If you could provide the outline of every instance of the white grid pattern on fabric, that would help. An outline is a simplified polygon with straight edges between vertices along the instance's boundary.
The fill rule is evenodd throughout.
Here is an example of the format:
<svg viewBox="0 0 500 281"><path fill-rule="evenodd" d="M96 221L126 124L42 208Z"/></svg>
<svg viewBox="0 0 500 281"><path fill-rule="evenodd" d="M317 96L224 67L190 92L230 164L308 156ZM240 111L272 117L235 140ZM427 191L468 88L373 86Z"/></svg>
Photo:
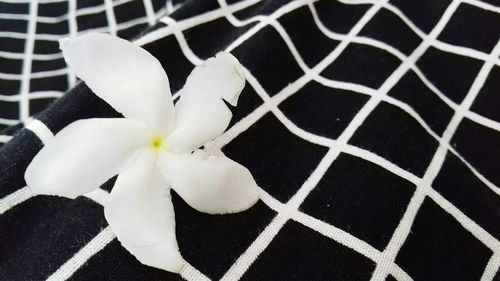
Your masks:
<svg viewBox="0 0 500 281"><path fill-rule="evenodd" d="M378 263L371 280L384 280L388 273L400 280L413 280L408 274L394 263L394 259L409 233L415 216L425 197L429 197L454 218L480 241L492 250L493 254L485 269L481 280L493 280L500 264L500 242L432 188L431 183L442 167L447 150L458 156L480 180L499 195L499 188L490 182L452 148L449 142L464 116L481 125L500 131L498 123L469 110L475 97L483 85L493 65L498 65L498 57L500 53L500 43L490 54L437 41L436 38L461 3L468 3L484 9L500 13L500 8L475 0L454 0L449 6L439 22L428 35L420 31L416 33L424 40L408 58L383 42L356 36L364 26L380 9L384 8L396 14L414 30L419 30L403 13L384 1L362 1L373 5L352 29L350 33L340 38L341 44L312 69L307 68L290 40L276 19L285 14L305 5L309 6L315 16L314 8L309 1L295 1L282 7L269 16L256 17L242 23L231 15L238 8L255 3L249 0L228 6L224 1L219 1L221 8L210 13L210 20L224 16L234 25L243 25L253 21L259 22L228 47L230 51L267 25L273 26L283 38L297 62L304 70L305 74L271 98L251 73L246 71L248 82L263 99L265 103L236 124L220 137L207 146L208 150L217 151L256 122L267 112L272 112L286 128L299 137L313 143L329 147L328 152L308 179L294 196L287 203L283 204L262 190L262 201L279 213L243 254L235 262L222 280L238 280L271 242L287 220L292 219L352 249ZM314 218L298 210L299 206L341 152L351 154L371 162L415 184L417 189L389 244L382 253L362 240L332 225ZM349 139L381 100L391 103L406 111L421 124L429 134L439 141L439 146L425 175L421 178L401 168L387 160L369 151L347 144ZM310 80L322 81L327 86L347 89L370 96L369 100L357 114L338 139L330 139L307 132L293 124L276 106L294 94ZM333 62L351 42L367 44L396 54L403 62L379 89L371 89L361 85L330 80L320 76L321 71ZM458 105L448 99L433 86L418 69L413 62L431 46L449 52L481 59L485 63L463 102ZM409 69L414 70L429 88L456 112L442 137L433 132L423 119L405 103L385 95ZM191 62L197 63L201 61L190 49L182 33L183 30L207 21L204 15L178 22L168 18L163 20L168 26L154 31L136 42L141 43L155 41L171 34L175 35L184 54ZM206 276L190 266L184 272L183 277L188 280L209 280ZM332 37L338 35L321 26L319 19L316 15L314 20L321 30ZM342 1L347 4L357 4L361 1Z"/></svg>
<svg viewBox="0 0 500 281"><path fill-rule="evenodd" d="M19 94L10 95L0 92L0 102L19 102L19 117L15 119L0 118L0 125L15 125L21 122L26 123L31 115L29 107L30 100L44 98L58 98L63 95L65 91L34 91L30 90L31 79L42 78L49 78L64 75L68 76L68 90L76 85L76 78L66 67L57 69L32 72L32 60L53 60L62 58L61 52L50 54L40 54L34 53L34 41L39 40L56 41L65 37L71 37L90 32L106 32L116 35L118 31L123 30L142 24L156 22L166 11L166 6L155 12L152 6L151 0L143 0L145 8L145 13L137 17L120 23L116 23L114 8L136 0L105 0L103 4L77 9L77 0L68 0L68 13L61 16L52 17L38 16L38 5L47 4L67 1L54 0L36 1L11 1L1 0L0 2L15 4L28 3L30 7L29 14L14 14L0 13L0 19L7 20L21 20L29 22L27 33L6 31L0 31L0 38L10 38L25 39L25 48L23 53L18 53L6 51L0 51L0 58L23 60L22 74L0 73L0 79L20 81ZM82 30L78 30L77 17L96 14L105 11L108 25ZM60 34L49 34L37 33L36 28L37 23L52 23L68 22L68 33ZM0 143L6 142L9 138L2 137Z"/></svg>

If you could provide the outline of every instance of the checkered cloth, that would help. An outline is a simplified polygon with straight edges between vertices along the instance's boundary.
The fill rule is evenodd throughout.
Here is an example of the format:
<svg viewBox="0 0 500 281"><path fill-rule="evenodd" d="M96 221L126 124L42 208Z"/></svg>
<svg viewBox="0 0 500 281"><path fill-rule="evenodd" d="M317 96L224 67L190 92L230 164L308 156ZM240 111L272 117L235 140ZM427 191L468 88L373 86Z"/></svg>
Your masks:
<svg viewBox="0 0 500 281"><path fill-rule="evenodd" d="M2 139L7 142L0 151L0 280L351 280L500 280L500 88L500 4L494 0L294 0L187 0L170 7L157 23L133 39L159 59L168 74L173 93L178 92L194 65L222 50L231 51L250 72L229 130L204 148L223 153L249 168L262 190L262 200L245 213L217 216L196 212L172 191L180 251L189 264L178 275L144 266L122 248L104 219L102 207L114 180L94 192L73 200L48 196L34 196L23 180L24 170L34 156L53 135L76 119L120 116L81 82L30 121L29 116L46 106L37 102L76 84L73 75L67 71L57 50L45 54L37 44L56 37L48 25L39 35L37 15L45 5L62 6L60 18L68 21L69 28L60 34L79 33L80 2L57 0L19 4L3 0L0 5L1 30L0 108L14 102L19 112L0 120L7 125L19 120L27 124L6 128ZM106 0L88 14L90 25L106 18L109 24L101 31L119 32L122 28L118 8L123 1ZM125 1L129 4L144 7L139 21L154 20L162 9L148 1ZM36 68L38 60L47 61L60 61L52 70ZM18 68L8 67L14 60L21 60ZM38 79L47 79L40 88ZM8 109L0 114L12 114Z"/></svg>

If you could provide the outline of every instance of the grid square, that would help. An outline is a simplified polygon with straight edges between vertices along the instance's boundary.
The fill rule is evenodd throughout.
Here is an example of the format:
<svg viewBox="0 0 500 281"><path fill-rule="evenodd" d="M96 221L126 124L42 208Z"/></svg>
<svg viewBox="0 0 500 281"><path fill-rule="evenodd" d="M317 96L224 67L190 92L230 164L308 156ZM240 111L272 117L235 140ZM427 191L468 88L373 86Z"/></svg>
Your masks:
<svg viewBox="0 0 500 281"><path fill-rule="evenodd" d="M211 215L199 212L193 209L188 205L176 194L172 191L176 220L176 230L177 238L181 254L196 268L214 280L219 280L237 259L238 257L242 255L276 214L261 201L246 211L241 213L220 215Z"/></svg>
<svg viewBox="0 0 500 281"><path fill-rule="evenodd" d="M498 89L500 89L500 67L494 66L490 72L488 77L475 100L472 105L471 110L480 114L495 121L500 122L500 97L498 94Z"/></svg>
<svg viewBox="0 0 500 281"><path fill-rule="evenodd" d="M321 73L321 75L331 79L359 84L375 89L379 88L395 69L400 65L401 61L384 50L365 45L351 43L338 58Z"/></svg>
<svg viewBox="0 0 500 281"><path fill-rule="evenodd" d="M445 103L433 92L426 86L414 72L410 70L405 74L389 92L388 95L393 97L407 104L415 110L436 134L441 135L446 128L454 113L453 109L451 108Z"/></svg>
<svg viewBox="0 0 500 281"><path fill-rule="evenodd" d="M29 109L30 115L34 116L38 113L44 110L51 104L55 101L55 98L38 98L36 99L30 99L29 105Z"/></svg>
<svg viewBox="0 0 500 281"><path fill-rule="evenodd" d="M386 43L398 49L403 53L407 55L411 54L414 49L419 45L422 40L399 18L395 15L387 10L383 9L378 12L365 26L360 32L360 35L372 38Z"/></svg>
<svg viewBox="0 0 500 281"><path fill-rule="evenodd" d="M332 139L336 139L348 125L355 115L368 99L368 97L357 93L345 90L327 87L317 82L313 81L301 88L298 92L281 103L279 107L290 120L299 127L307 131L317 135L325 136Z"/></svg>
<svg viewBox="0 0 500 281"><path fill-rule="evenodd" d="M82 10L85 8L97 6L104 5L104 0L86 0L84 1L76 1L77 6L77 10Z"/></svg>
<svg viewBox="0 0 500 281"><path fill-rule="evenodd" d="M129 40L131 40L140 36L144 33L145 30L149 27L148 23L137 23L137 24L124 28L118 28L117 32L117 36Z"/></svg>
<svg viewBox="0 0 500 281"><path fill-rule="evenodd" d="M56 1L52 2L47 2L39 3L38 6L38 16L51 17L58 17L66 15L68 12L68 1ZM39 33L38 31L37 29L37 33Z"/></svg>
<svg viewBox="0 0 500 281"><path fill-rule="evenodd" d="M468 47L490 53L493 48L497 43L500 37L500 14L493 12L468 4L462 3L457 9L443 31L437 39L456 45Z"/></svg>
<svg viewBox="0 0 500 281"><path fill-rule="evenodd" d="M157 12L161 10L162 8L166 8L166 1L164 0L151 0L152 5L155 12ZM176 1L172 1L174 5L176 5Z"/></svg>
<svg viewBox="0 0 500 281"><path fill-rule="evenodd" d="M0 2L0 11L2 11L2 13L11 14L29 14L29 3L2 2Z"/></svg>
<svg viewBox="0 0 500 281"><path fill-rule="evenodd" d="M19 74L23 73L22 72L22 67L23 61L18 59L11 59L3 57L0 57L0 73Z"/></svg>
<svg viewBox="0 0 500 281"><path fill-rule="evenodd" d="M46 40L36 39L34 43L34 48L33 53L36 54L55 54L60 53L59 44L57 40Z"/></svg>
<svg viewBox="0 0 500 281"><path fill-rule="evenodd" d="M67 67L67 65L63 58L62 57L58 59L48 60L32 60L32 70L31 68L32 73L40 72L43 71L56 70L63 69Z"/></svg>
<svg viewBox="0 0 500 281"><path fill-rule="evenodd" d="M206 59L215 55L219 51L226 49L232 42L242 35L242 34L255 25L254 23L246 25L242 27L235 27L225 18L220 18L205 24L199 25L184 31L184 34L189 46L193 51L197 55L202 59Z"/></svg>
<svg viewBox="0 0 500 281"><path fill-rule="evenodd" d="M430 82L434 84L442 93L458 104L463 100L472 84L482 65L482 62L469 57L462 56L439 50L433 47L432 47L427 50L417 62L417 65Z"/></svg>
<svg viewBox="0 0 500 281"><path fill-rule="evenodd" d="M24 50L25 41L24 39L20 39L7 37L0 37L0 42L1 40L2 44L0 44L0 51L3 51L17 53L21 52L18 50Z"/></svg>
<svg viewBox="0 0 500 281"><path fill-rule="evenodd" d="M322 23L331 31L343 34L347 34L352 28L361 18L365 13L371 5L367 4L345 4L340 1L336 0L329 1L318 1L314 3L314 6Z"/></svg>
<svg viewBox="0 0 500 281"><path fill-rule="evenodd" d="M498 222L500 219L500 197L476 177L459 158L449 152L445 161L437 177L432 184L435 189L454 205L464 212L465 214L498 239L500 239L500 225Z"/></svg>
<svg viewBox="0 0 500 281"><path fill-rule="evenodd" d="M252 173L258 185L280 201L286 202L303 184L320 161L327 151L327 148L310 143L289 132L276 118L272 113L268 113L257 122L222 149L227 156L248 168Z"/></svg>
<svg viewBox="0 0 500 281"><path fill-rule="evenodd" d="M68 21L64 20L65 21L60 21L56 23L51 23L37 22L36 27L36 33L39 34L48 34L63 35L67 35L69 32L69 26Z"/></svg>
<svg viewBox="0 0 500 281"><path fill-rule="evenodd" d="M381 251L385 248L398 224L415 189L413 184L389 172L383 168L362 159L342 153L326 173L316 187L306 199L300 208L304 212L312 216L342 229L365 241Z"/></svg>
<svg viewBox="0 0 500 281"><path fill-rule="evenodd" d="M490 257L492 252L469 232L462 227L457 221L443 210L433 201L426 198L418 213L409 236L397 256L396 261L414 280L479 280Z"/></svg>
<svg viewBox="0 0 500 281"><path fill-rule="evenodd" d="M22 34L26 33L27 29L27 24L29 23L25 20L6 19L0 18L0 31L13 32L17 33Z"/></svg>
<svg viewBox="0 0 500 281"><path fill-rule="evenodd" d="M90 29L94 29L102 27L108 27L107 17L105 11L95 13L77 16L76 18L77 22L78 31L86 30Z"/></svg>
<svg viewBox="0 0 500 281"><path fill-rule="evenodd" d="M249 39L231 52L239 59L241 64L245 66L256 78L269 95L273 95L277 93L289 84L297 80L300 76L304 74L296 62L285 43L277 32L271 26L267 26L255 34Z"/></svg>
<svg viewBox="0 0 500 281"><path fill-rule="evenodd" d="M183 6L181 9L177 9L170 14L169 16L173 18L178 21L199 15L220 8L220 6L216 0L204 0L202 5L197 1L189 1L181 0L176 3L177 1L173 0L172 3L174 6L179 4Z"/></svg>
<svg viewBox="0 0 500 281"><path fill-rule="evenodd" d="M438 146L438 142L427 133L416 120L395 106L382 102L374 110L367 118L348 143L367 149L397 165L421 177L427 168Z"/></svg>
<svg viewBox="0 0 500 281"><path fill-rule="evenodd" d="M4 101L0 102L0 118L13 119L18 119L19 117L19 105L17 101Z"/></svg>
<svg viewBox="0 0 500 281"><path fill-rule="evenodd" d="M372 272L375 266L373 262L360 254L294 221L288 221L266 249L251 266L241 279L242 281L249 280L288 280L292 281L315 280L350 280L369 280Z"/></svg>
<svg viewBox="0 0 500 281"><path fill-rule="evenodd" d="M441 0L437 1L433 0L391 0L390 3L394 5L398 8L417 26L425 32L429 33L439 20L448 6L451 0Z"/></svg>
<svg viewBox="0 0 500 281"><path fill-rule="evenodd" d="M464 118L461 123L452 139L451 143L456 150L485 177L496 185L500 187L500 175L498 172L498 167L500 167L500 133L497 131L481 125L466 118Z"/></svg>
<svg viewBox="0 0 500 281"><path fill-rule="evenodd" d="M15 95L19 93L20 87L20 80L10 80L0 79L0 83L2 86L2 88L0 90L0 94L3 95Z"/></svg>
<svg viewBox="0 0 500 281"><path fill-rule="evenodd" d="M143 1L131 1L121 4L113 6L116 21L117 23L121 23L126 22L132 20L136 18L138 14L142 15L146 14L144 5Z"/></svg>
<svg viewBox="0 0 500 281"><path fill-rule="evenodd" d="M39 78L31 79L30 82L30 92L45 91L58 91L65 92L68 88L68 82L67 75L57 75L59 76L55 76L44 78Z"/></svg>
<svg viewBox="0 0 500 281"><path fill-rule="evenodd" d="M250 6L249 7L236 12L234 14L235 17L241 20L244 20L252 18L256 16L263 15L270 15L278 9L292 1L293 0L268 0L266 1L260 1L260 2ZM229 5L230 1L227 1Z"/></svg>
<svg viewBox="0 0 500 281"><path fill-rule="evenodd" d="M81 197L75 200L45 196L36 196L2 215L0 223L0 230L2 234L2 247L0 247L0 255L4 258L0 259L0 276L5 280L44 280L85 245L106 226L102 208L91 200Z"/></svg>
<svg viewBox="0 0 500 281"><path fill-rule="evenodd" d="M302 7L284 15L278 20L282 25L291 39L294 45L305 62L309 67L313 67L325 57L338 45L338 41L329 38L318 28L308 7Z"/></svg>

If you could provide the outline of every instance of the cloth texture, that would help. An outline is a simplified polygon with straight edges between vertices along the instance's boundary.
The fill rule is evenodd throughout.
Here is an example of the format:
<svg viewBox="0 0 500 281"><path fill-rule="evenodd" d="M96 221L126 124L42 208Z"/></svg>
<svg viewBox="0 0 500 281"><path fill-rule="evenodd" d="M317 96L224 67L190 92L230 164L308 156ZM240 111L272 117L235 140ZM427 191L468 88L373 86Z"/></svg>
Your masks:
<svg viewBox="0 0 500 281"><path fill-rule="evenodd" d="M0 280L189 280L500 280L500 23L500 2L493 0L239 0L195 0L173 1L128 0L78 1L45 0L23 1L0 0L0 122L3 126L0 139ZM84 118L121 116L69 72L58 49L57 39L90 31L109 32L135 42L158 58L168 75L175 100L193 66L223 50L231 52L250 73L228 130L203 148L214 153L222 153L250 169L262 191L261 200L246 212L227 215L210 215L194 211L172 190L179 250L188 263L179 275L142 265L119 244L104 217L102 207L113 185L114 178L95 191L73 200L52 196L35 196L24 181L24 170L44 144L71 122Z"/></svg>

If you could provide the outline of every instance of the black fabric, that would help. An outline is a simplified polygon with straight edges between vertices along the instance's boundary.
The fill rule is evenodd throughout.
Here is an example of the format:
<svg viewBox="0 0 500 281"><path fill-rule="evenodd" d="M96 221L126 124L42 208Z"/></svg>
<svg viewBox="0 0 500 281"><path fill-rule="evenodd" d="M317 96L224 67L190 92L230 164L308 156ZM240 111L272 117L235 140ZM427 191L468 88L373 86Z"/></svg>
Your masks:
<svg viewBox="0 0 500 281"><path fill-rule="evenodd" d="M482 244L463 228L432 201L426 200L421 208L413 226L413 230L405 244L398 255L397 262L413 276L417 280L480 280L484 267L493 252Z"/></svg>
<svg viewBox="0 0 500 281"><path fill-rule="evenodd" d="M2 247L0 247L0 276L1 280L43 280L52 273L84 246L106 226L102 208L90 199L82 198L74 200L44 196L37 196L27 201L20 206L2 216L0 223L0 231L2 235Z"/></svg>
<svg viewBox="0 0 500 281"><path fill-rule="evenodd" d="M0 14L6 14L0 17L0 50L7 53L0 55L0 73L10 74L10 76L0 75L0 95L11 99L0 99L0 130L7 125L16 123L20 121L27 122L26 117L18 110L22 107L20 99L23 95L27 95L28 111L29 115L34 115L42 111L57 98L73 86L66 69L66 65L59 49L58 39L71 35L73 27L77 33L88 32L110 32L114 24L118 36L128 39L132 39L141 33L148 25L147 15L143 2L134 0L112 1L109 13L114 15L114 23L108 22L108 9L104 0L73 1L76 7L72 7L69 1L32 1L32 6L36 3L36 16L31 18L35 21L33 34L29 33L28 26L30 19L30 2L20 3L13 1L0 2ZM166 0L151 0L154 16L158 18L165 13ZM27 77L27 81L23 86L23 65L25 60L31 60L31 69ZM33 46L32 52L26 49L31 38ZM44 97L37 96L37 92L46 92ZM69 14L74 8L74 19ZM24 16L16 19L16 15ZM30 54L31 58L26 57Z"/></svg>
<svg viewBox="0 0 500 281"><path fill-rule="evenodd" d="M270 1L232 0L225 11L217 0L151 1L157 18L165 12L170 19L189 26L180 29L186 47L164 21L147 28L146 9L142 0L112 1L119 35L128 39L151 38L143 47L159 60L169 77L173 95L180 90L193 67L192 55L205 59L232 45L231 52L253 76L248 78L227 132L206 148L219 150L249 169L262 189L262 200L246 212L218 217L197 212L172 191L176 220L176 232L181 253L193 270L175 274L142 265L113 238L83 260L69 275L71 280L234 280L500 280L500 198L500 138L499 55L491 56L491 69L478 75L500 39L500 5L494 1L471 1L460 3L452 14L445 12L454 7L453 1L413 0L392 0L379 6L377 1ZM31 3L0 1L0 55L0 122L3 127L0 137L0 193L0 281L45 280L107 228L101 205L84 196L73 200L47 196L27 196L23 172L44 143L21 117L20 103L25 42L22 35L27 33ZM67 36L70 30L67 1L40 1L33 50L28 96L28 113L45 125L54 135L76 119L120 117L108 104L93 94L83 82L70 88L70 75L57 73L66 67L53 36ZM75 1L78 30L110 31L104 1ZM443 17L449 15L436 40L424 40ZM38 95L39 91L68 92L61 97ZM114 178L100 187L105 193L112 190ZM49 24L44 18L64 17L63 21ZM45 71L55 71L56 75L39 75Z"/></svg>

